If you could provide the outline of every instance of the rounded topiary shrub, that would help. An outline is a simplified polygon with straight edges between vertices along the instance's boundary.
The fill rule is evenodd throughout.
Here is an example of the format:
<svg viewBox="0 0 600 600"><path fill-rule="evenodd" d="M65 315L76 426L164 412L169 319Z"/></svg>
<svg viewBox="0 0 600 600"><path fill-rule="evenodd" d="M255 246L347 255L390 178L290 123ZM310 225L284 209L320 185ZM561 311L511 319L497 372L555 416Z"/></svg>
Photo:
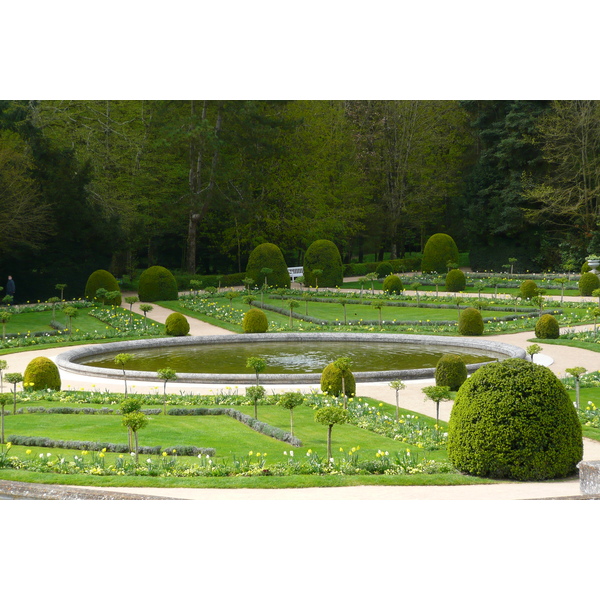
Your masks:
<svg viewBox="0 0 600 600"><path fill-rule="evenodd" d="M582 266L580 272L583 274L591 271L591 267L589 265L587 261L585 261Z"/></svg>
<svg viewBox="0 0 600 600"><path fill-rule="evenodd" d="M392 274L394 271L393 267L391 263L386 261L387 262L382 262L377 266L376 271L377 275L379 279L383 279L388 276Z"/></svg>
<svg viewBox="0 0 600 600"><path fill-rule="evenodd" d="M458 324L458 330L460 335L471 336L475 336L482 335L484 330L484 323L480 311L472 307L469 307L461 312Z"/></svg>
<svg viewBox="0 0 600 600"><path fill-rule="evenodd" d="M447 273L445 283L445 288L447 292L457 292L465 290L466 286L466 278L463 272L459 269L452 269Z"/></svg>
<svg viewBox="0 0 600 600"><path fill-rule="evenodd" d="M539 295L539 289L535 281L531 280L526 280L520 283L519 294L522 299L529 299Z"/></svg>
<svg viewBox="0 0 600 600"><path fill-rule="evenodd" d="M404 289L401 279L396 275L389 275L383 280L382 288L384 293L393 294L401 294Z"/></svg>
<svg viewBox="0 0 600 600"><path fill-rule="evenodd" d="M184 336L188 334L190 329L189 323L187 319L183 314L176 312L170 314L167 318L165 322L166 330L167 335L174 336Z"/></svg>
<svg viewBox="0 0 600 600"><path fill-rule="evenodd" d="M265 280L265 274L261 273L261 269L267 268L273 271L266 275L268 286L278 288L289 288L291 280L288 272L286 263L282 253L277 245L270 243L263 243L256 247L250 254L246 270L246 277L253 279L256 285L262 286Z"/></svg>
<svg viewBox="0 0 600 600"><path fill-rule="evenodd" d="M267 331L268 327L268 321L265 313L261 310L257 308L251 308L244 315L242 326L245 333L263 333Z"/></svg>
<svg viewBox="0 0 600 600"><path fill-rule="evenodd" d="M435 272L442 273L448 271L447 262L458 264L459 260L459 254L457 246L452 237L446 234L439 233L431 236L428 240L424 248L423 257L421 263L421 268L422 272Z"/></svg>
<svg viewBox="0 0 600 600"><path fill-rule="evenodd" d="M23 383L24 389L37 390L50 389L57 390L61 390L61 381L58 368L54 362L48 358L44 357L38 357L31 360L26 367L23 377Z"/></svg>
<svg viewBox="0 0 600 600"><path fill-rule="evenodd" d="M543 314L538 320L535 327L535 335L537 338L548 339L558 339L560 335L559 324L556 318L552 315L548 314Z"/></svg>
<svg viewBox="0 0 600 600"><path fill-rule="evenodd" d="M332 242L328 240L317 240L310 245L305 253L303 265L304 271L304 281L306 286L315 287L316 283L322 287L335 287L340 286L343 282L343 266L340 253L336 245ZM313 272L315 269L323 271L317 278Z"/></svg>
<svg viewBox="0 0 600 600"><path fill-rule="evenodd" d="M591 296L594 290L600 288L600 280L596 274L590 272L582 273L578 283L580 295L585 296Z"/></svg>
<svg viewBox="0 0 600 600"><path fill-rule="evenodd" d="M562 478L574 473L583 453L582 431L576 411L563 385L549 369L522 359L515 358L482 366L462 385L456 396L449 423L447 451L450 461L459 470L476 476L522 480L538 480Z"/></svg>
<svg viewBox="0 0 600 600"><path fill-rule="evenodd" d="M178 299L178 289L176 280L172 273L164 267L160 266L152 266L144 271L140 277L138 287L138 294L140 301L145 302L165 301Z"/></svg>
<svg viewBox="0 0 600 600"><path fill-rule="evenodd" d="M444 354L439 360L436 366L435 373L436 386L445 386L449 387L451 391L457 391L467 378L467 370L465 362L463 358L457 355L451 354Z"/></svg>
<svg viewBox="0 0 600 600"><path fill-rule="evenodd" d="M109 292L117 291L120 292L120 287L115 277L108 271L100 269L93 272L89 277L86 284L84 294L86 299L93 301L96 297L96 291L102 288ZM104 299L103 302L108 305L120 306L122 301L121 294L119 296L113 299Z"/></svg>
<svg viewBox="0 0 600 600"><path fill-rule="evenodd" d="M342 391L342 375L341 370L333 363L331 363L324 368L321 377L321 390L328 395L337 396L341 395ZM354 375L349 371L345 374L344 381L346 396L354 396L356 392L356 385Z"/></svg>

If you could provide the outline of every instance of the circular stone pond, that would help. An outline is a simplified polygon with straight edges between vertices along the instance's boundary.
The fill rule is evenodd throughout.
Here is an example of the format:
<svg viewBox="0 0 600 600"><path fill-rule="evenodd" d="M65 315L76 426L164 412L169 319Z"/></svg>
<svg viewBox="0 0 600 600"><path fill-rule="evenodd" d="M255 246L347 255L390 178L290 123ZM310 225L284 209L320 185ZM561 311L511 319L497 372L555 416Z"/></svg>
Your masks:
<svg viewBox="0 0 600 600"><path fill-rule="evenodd" d="M525 351L515 346L478 338L389 334L345 333L282 333L179 337L118 342L68 350L57 357L57 365L63 370L93 377L122 378L122 372L112 360L117 353L129 353L135 358L126 365L127 380L157 381L157 368L172 367L177 372L178 382L217 384L221 383L256 384L256 375L244 365L248 356L260 356L267 360L267 370L259 375L261 384L319 384L322 368L340 356L349 356L352 361L352 371L359 382L433 378L437 360L444 352L465 355L468 371L472 372L487 362L513 357L525 358ZM418 366L410 362L418 355ZM189 370L184 370L186 364L196 365ZM181 356L188 362L178 363ZM155 353L157 358L148 357Z"/></svg>

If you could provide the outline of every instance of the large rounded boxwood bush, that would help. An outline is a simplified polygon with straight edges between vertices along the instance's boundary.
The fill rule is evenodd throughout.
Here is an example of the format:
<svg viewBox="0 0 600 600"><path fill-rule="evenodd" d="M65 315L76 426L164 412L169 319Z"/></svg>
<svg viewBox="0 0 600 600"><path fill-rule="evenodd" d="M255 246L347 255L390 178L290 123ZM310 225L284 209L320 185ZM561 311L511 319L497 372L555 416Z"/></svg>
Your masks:
<svg viewBox="0 0 600 600"><path fill-rule="evenodd" d="M172 312L167 318L165 322L166 330L166 334L172 336L184 336L188 334L190 329L189 323L186 317L182 314L177 312Z"/></svg>
<svg viewBox="0 0 600 600"><path fill-rule="evenodd" d="M404 289L401 279L396 275L388 275L384 280L382 286L383 292L389 294L401 294Z"/></svg>
<svg viewBox="0 0 600 600"><path fill-rule="evenodd" d="M392 274L394 271L392 264L388 260L380 263L377 267L375 272L377 273L378 279L383 279L388 276Z"/></svg>
<svg viewBox="0 0 600 600"><path fill-rule="evenodd" d="M539 295L539 289L536 282L532 280L526 280L520 283L519 294L522 299L530 299Z"/></svg>
<svg viewBox="0 0 600 600"><path fill-rule="evenodd" d="M85 288L84 294L86 299L93 301L96 297L96 291L101 288L102 288L109 292L118 291L120 292L120 287L115 277L108 271L100 269L93 272L88 278ZM122 301L121 294L119 296L113 299L105 299L104 303L108 305L120 306Z"/></svg>
<svg viewBox="0 0 600 600"><path fill-rule="evenodd" d="M558 339L560 335L559 324L556 318L552 315L548 314L543 314L538 320L535 327L535 334L536 338L547 339Z"/></svg>
<svg viewBox="0 0 600 600"><path fill-rule="evenodd" d="M178 300L178 288L176 280L172 273L164 267L160 266L152 266L144 271L140 277L138 287L138 295L141 302L148 302Z"/></svg>
<svg viewBox="0 0 600 600"><path fill-rule="evenodd" d="M457 393L449 421L448 442L448 455L454 467L463 472L484 477L523 480L541 480L565 477L574 473L583 453L582 430L574 407L563 385L549 369L522 359L514 358L482 366L463 384Z"/></svg>
<svg viewBox="0 0 600 600"><path fill-rule="evenodd" d="M439 360L436 366L435 373L436 386L445 386L449 387L451 391L457 391L467 378L467 371L466 364L463 358L457 355L451 354L444 354Z"/></svg>
<svg viewBox="0 0 600 600"><path fill-rule="evenodd" d="M445 288L447 292L457 292L465 290L466 286L466 278L463 272L459 269L451 269L446 276L445 284Z"/></svg>
<svg viewBox="0 0 600 600"><path fill-rule="evenodd" d="M331 363L324 368L321 377L321 390L328 395L339 396L342 392L342 371L333 363ZM346 396L354 396L356 392L356 384L354 376L350 371L347 371L344 378L344 384Z"/></svg>
<svg viewBox="0 0 600 600"><path fill-rule="evenodd" d="M600 288L600 281L599 277L595 273L587 272L582 274L579 280L578 285L581 296L591 296L594 290Z"/></svg>
<svg viewBox="0 0 600 600"><path fill-rule="evenodd" d="M428 240L424 248L423 257L421 263L421 268L422 272L434 272L443 273L448 271L447 262L458 264L459 260L459 254L457 246L452 237L446 234L439 233L431 236Z"/></svg>
<svg viewBox="0 0 600 600"><path fill-rule="evenodd" d="M460 335L471 336L475 336L482 335L484 330L484 323L480 311L472 307L469 307L461 312L458 323L458 330Z"/></svg>
<svg viewBox="0 0 600 600"><path fill-rule="evenodd" d="M288 272L286 263L282 253L277 245L270 243L263 243L256 247L250 254L246 270L246 277L252 279L256 285L262 286L265 280L265 274L261 273L262 268L267 268L273 271L267 275L267 283L269 287L280 288L289 288L291 280Z"/></svg>
<svg viewBox="0 0 600 600"><path fill-rule="evenodd" d="M335 287L340 286L343 282L343 266L340 253L336 245L332 242L328 240L317 240L310 245L305 253L303 265L304 269L304 281L306 286L315 287L316 283L321 287ZM315 269L323 271L316 278L313 272Z"/></svg>
<svg viewBox="0 0 600 600"><path fill-rule="evenodd" d="M265 313L261 310L257 308L251 308L244 315L242 326L245 333L265 333L268 328L268 321Z"/></svg>
<svg viewBox="0 0 600 600"><path fill-rule="evenodd" d="M25 370L23 378L23 385L24 389L33 390L42 390L46 389L61 390L61 381L58 368L54 362L48 358L43 356L32 359L28 364Z"/></svg>

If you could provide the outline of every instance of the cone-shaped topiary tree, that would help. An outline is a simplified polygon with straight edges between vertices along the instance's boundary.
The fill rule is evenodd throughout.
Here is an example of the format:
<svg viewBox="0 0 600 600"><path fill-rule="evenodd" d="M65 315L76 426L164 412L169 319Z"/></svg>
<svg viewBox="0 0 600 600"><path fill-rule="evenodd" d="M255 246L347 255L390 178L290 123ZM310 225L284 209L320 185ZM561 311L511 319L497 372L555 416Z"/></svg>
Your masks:
<svg viewBox="0 0 600 600"><path fill-rule="evenodd" d="M252 279L259 284L263 285L266 277L268 286L278 288L289 288L291 280L288 272L286 263L282 253L277 245L270 243L263 243L256 247L250 254L246 270L246 278ZM271 271L267 273L263 269L268 269Z"/></svg>
<svg viewBox="0 0 600 600"><path fill-rule="evenodd" d="M459 254L457 246L452 237L446 234L439 233L431 236L425 245L420 269L424 272L433 272L444 273L448 271L448 263L453 263L458 264L459 260Z"/></svg>
<svg viewBox="0 0 600 600"><path fill-rule="evenodd" d="M463 384L457 393L449 422L448 441L448 457L457 470L477 476L528 481L562 478L574 473L583 454L582 431L577 414L563 384L549 369L522 359L508 359L503 361L482 366Z"/></svg>
<svg viewBox="0 0 600 600"><path fill-rule="evenodd" d="M97 297L96 293L98 289L102 289L106 292L119 292L119 295L112 298L103 298L104 304L116 306L120 306L122 301L120 292L120 288L116 279L110 272L101 269L93 272L88 278L85 288L84 294L86 299L93 301Z"/></svg>
<svg viewBox="0 0 600 600"><path fill-rule="evenodd" d="M175 278L169 270L161 266L152 266L144 271L140 277L138 287L138 294L140 302L148 302L178 300L178 287Z"/></svg>
<svg viewBox="0 0 600 600"><path fill-rule="evenodd" d="M303 266L304 268L304 285L311 287L316 287L316 278L314 273L315 269L322 272L318 274L318 285L322 287L333 287L340 286L343 282L343 266L340 253L336 245L332 242L328 240L317 240L310 245L305 253Z"/></svg>

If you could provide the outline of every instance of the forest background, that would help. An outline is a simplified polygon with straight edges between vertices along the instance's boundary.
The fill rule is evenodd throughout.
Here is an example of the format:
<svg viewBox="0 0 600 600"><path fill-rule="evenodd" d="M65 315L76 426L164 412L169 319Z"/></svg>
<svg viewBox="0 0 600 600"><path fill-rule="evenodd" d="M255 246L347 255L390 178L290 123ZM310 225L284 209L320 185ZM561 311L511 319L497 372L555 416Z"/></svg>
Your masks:
<svg viewBox="0 0 600 600"><path fill-rule="evenodd" d="M581 264L588 253L600 253L598 202L600 187L600 102L593 100L528 101L380 100L290 100L286 101L152 100L0 101L0 277L13 276L19 285L19 300L50 297L56 283L67 283L67 296L80 296L90 272L103 267L119 277L154 264L194 274L244 272L249 252L262 241L280 245L289 266L301 265L304 251L316 239L329 239L337 245L345 262L362 262L365 254L396 257L421 250L429 235L442 231L453 236L475 270L499 270L514 256L522 270L560 270L571 264Z"/></svg>

